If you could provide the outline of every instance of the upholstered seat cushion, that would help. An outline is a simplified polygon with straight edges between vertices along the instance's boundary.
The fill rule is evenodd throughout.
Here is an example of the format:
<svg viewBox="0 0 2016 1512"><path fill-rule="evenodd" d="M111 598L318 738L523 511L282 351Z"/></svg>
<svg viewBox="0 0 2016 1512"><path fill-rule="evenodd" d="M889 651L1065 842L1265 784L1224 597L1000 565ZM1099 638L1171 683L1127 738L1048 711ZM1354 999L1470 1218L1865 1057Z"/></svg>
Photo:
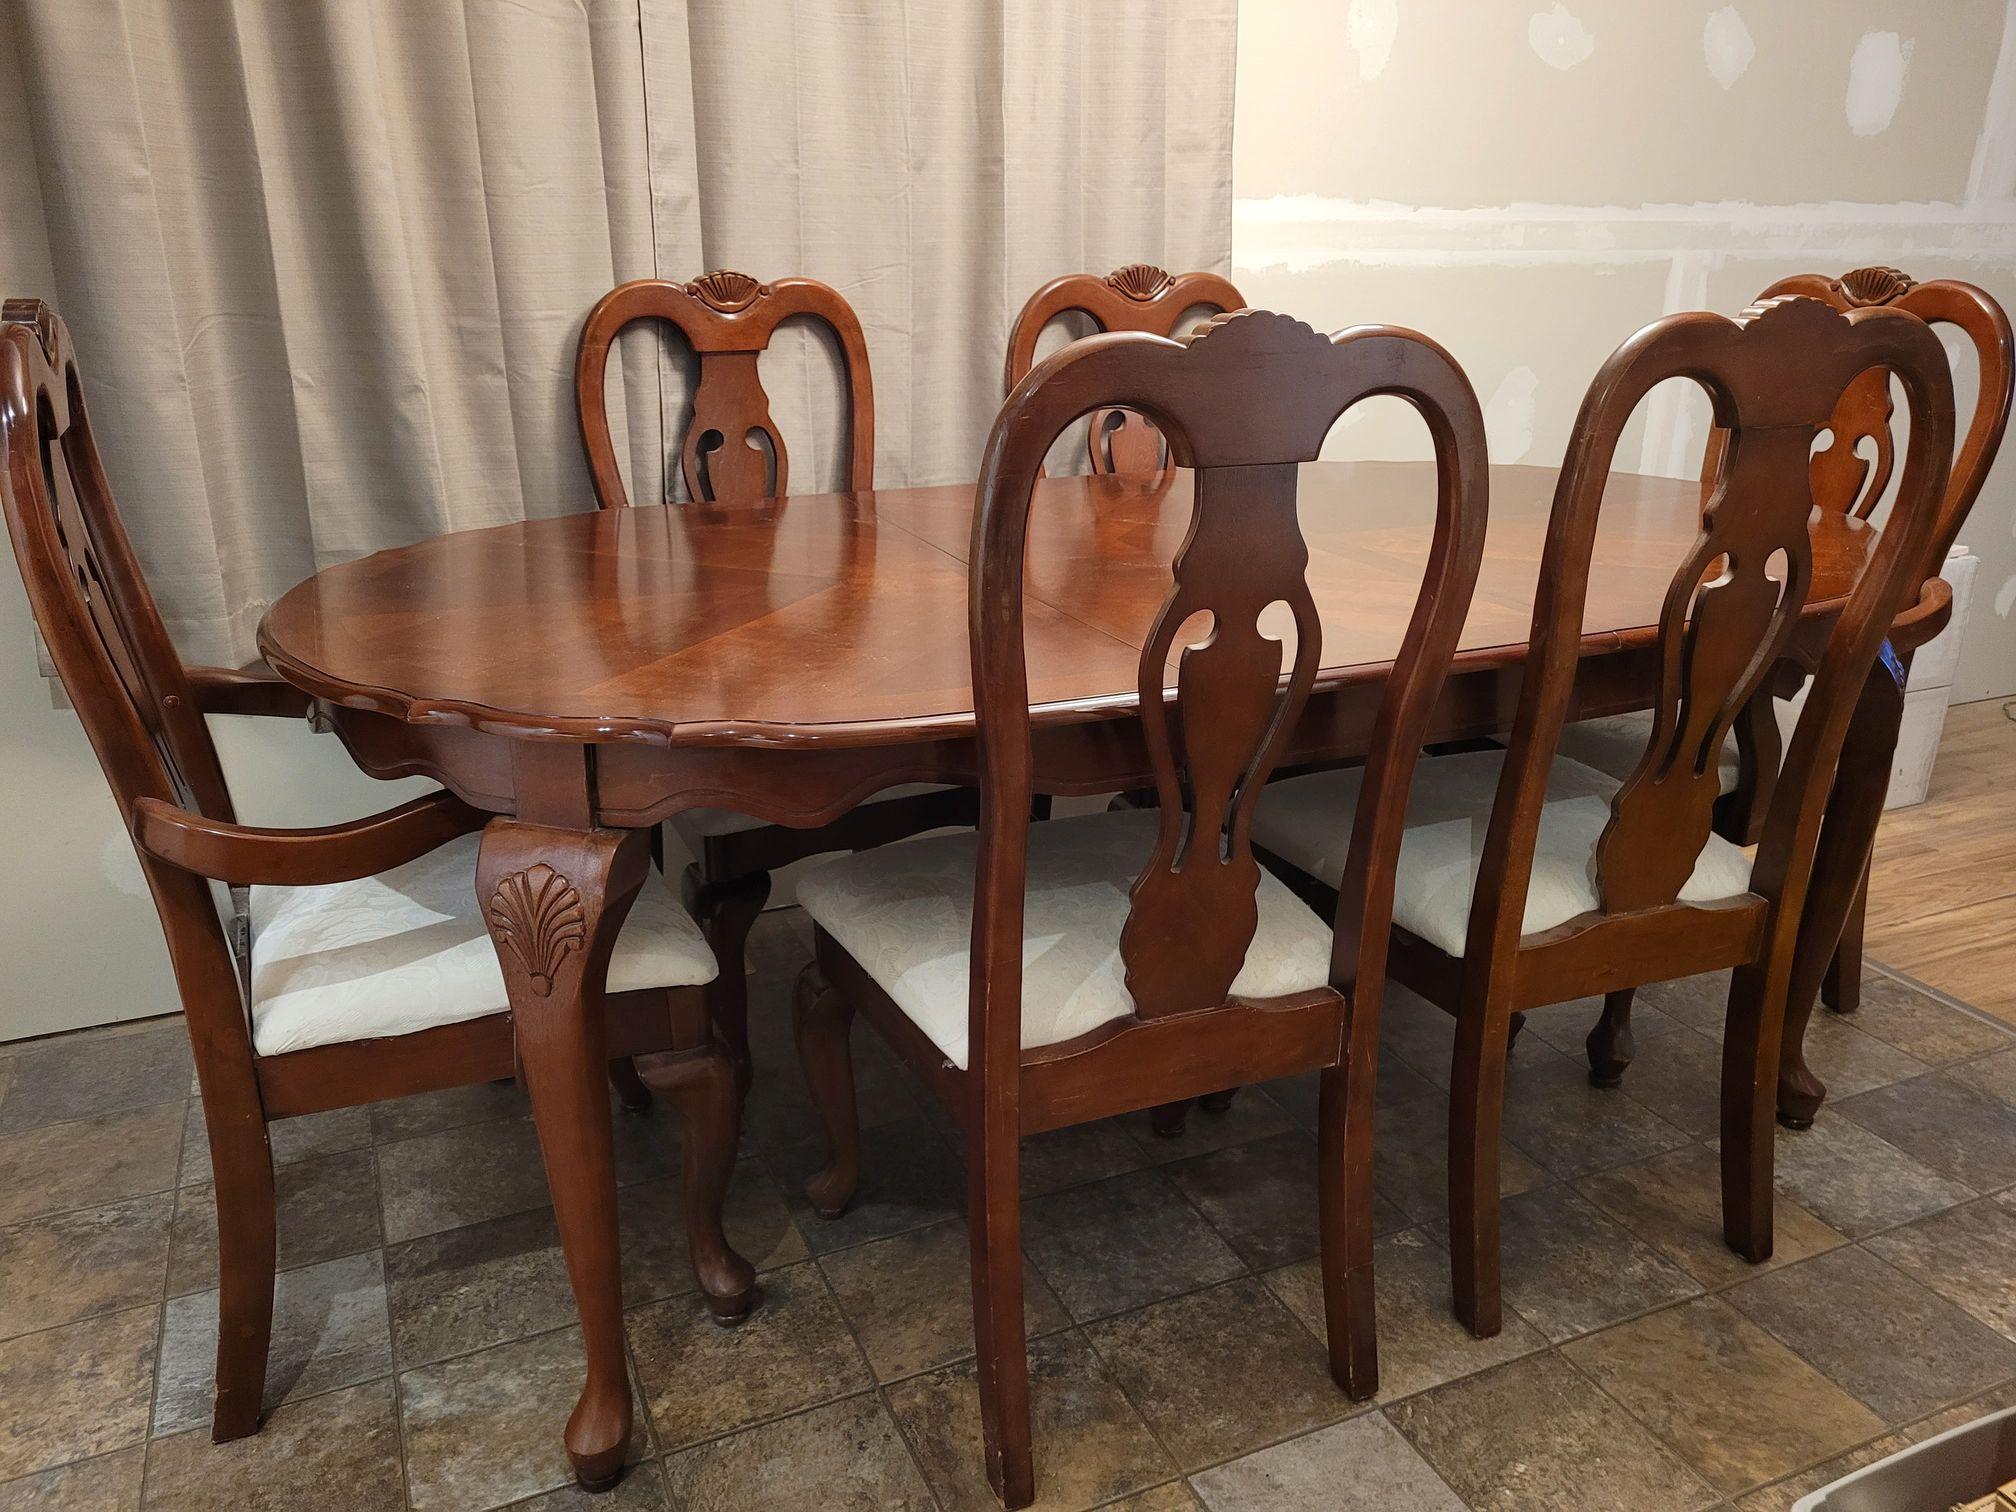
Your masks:
<svg viewBox="0 0 2016 1512"><path fill-rule="evenodd" d="M694 809L675 814L669 823L690 851L698 851L700 842L706 839L766 827L768 821L730 810L718 809ZM944 791L943 785L918 783L897 786L874 795L865 806Z"/></svg>
<svg viewBox="0 0 2016 1512"><path fill-rule="evenodd" d="M1453 957L1464 953L1472 896L1505 752L1493 750L1420 760L1395 879L1394 922ZM1557 756L1550 774L1521 931L1535 935L1599 906L1592 861L1619 783L1600 771ZM1272 784L1261 799L1254 827L1255 843L1332 886L1341 878L1363 772L1353 769L1312 774ZM1749 888L1750 856L1726 840L1711 833L1679 898L1699 904L1741 894Z"/></svg>
<svg viewBox="0 0 2016 1512"><path fill-rule="evenodd" d="M469 834L409 864L374 877L328 886L253 887L250 894L252 1034L257 1053L269 1055L327 1044L399 1035L504 1011L508 1005L502 973L474 891L479 837ZM609 963L609 991L695 985L714 979L716 962L699 929L662 876L653 870L630 909Z"/></svg>
<svg viewBox="0 0 2016 1512"><path fill-rule="evenodd" d="M1645 755L1653 729L1653 716L1648 710L1639 712L1575 722L1564 726L1558 746L1559 755L1606 774L1620 783L1634 774ZM1733 732L1726 737L1718 762L1719 791L1726 794L1735 791L1739 782L1739 758L1737 741Z"/></svg>
<svg viewBox="0 0 2016 1512"><path fill-rule="evenodd" d="M971 832L892 844L825 863L799 881L798 899L812 919L839 943L945 1054L962 1070L968 1063L968 999L973 898L978 836ZM1044 822L1030 827L1025 910L1022 1046L1032 1048L1065 1041L1134 1011L1118 949L1129 906L1128 893L1153 849L1159 814L1135 810ZM1259 925L1231 992L1237 996L1270 999L1326 985L1331 943L1329 926L1264 870L1258 891Z"/></svg>

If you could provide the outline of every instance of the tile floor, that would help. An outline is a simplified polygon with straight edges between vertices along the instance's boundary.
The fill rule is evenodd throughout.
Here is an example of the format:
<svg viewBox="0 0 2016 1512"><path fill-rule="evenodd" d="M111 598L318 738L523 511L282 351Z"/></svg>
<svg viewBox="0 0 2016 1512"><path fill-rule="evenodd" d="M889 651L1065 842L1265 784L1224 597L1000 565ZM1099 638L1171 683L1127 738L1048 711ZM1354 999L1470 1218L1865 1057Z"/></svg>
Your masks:
<svg viewBox="0 0 2016 1512"><path fill-rule="evenodd" d="M1382 1397L1356 1407L1328 1382L1319 1341L1311 1084L1296 1080L1249 1092L1175 1142L1155 1139L1141 1117L1041 1137L1027 1149L1028 1300L1039 1478L1046 1508L1775 1509L1849 1468L2016 1398L2016 1033L1874 973L1858 1018L1816 1020L1810 1058L1837 1093L1811 1133L1781 1135L1778 1255L1753 1269L1720 1246L1713 1148L1719 983L1707 978L1641 994L1638 1061L1621 1092L1595 1093L1580 1073L1589 1003L1537 1012L1514 1056L1505 1166L1506 1328L1474 1341L1449 1317L1441 1200L1448 1021L1400 991L1390 1004L1378 1134ZM570 1482L558 1432L578 1384L579 1341L530 1124L515 1088L484 1086L279 1125L282 1259L266 1428L256 1438L217 1448L206 1437L216 1311L213 1193L182 1026L160 1022L0 1049L0 1507L459 1508L588 1506ZM666 1114L618 1115L630 1339L640 1402L637 1468L599 1508L983 1508L957 1151L945 1121L866 1031L859 1041L867 1156L861 1201L837 1224L814 1218L796 1188L818 1157L817 1134L788 1050L788 983L806 948L800 919L769 915L755 949L759 1071L730 1231L763 1273L765 1306L739 1331L715 1329L694 1295L676 1212L678 1130Z"/></svg>

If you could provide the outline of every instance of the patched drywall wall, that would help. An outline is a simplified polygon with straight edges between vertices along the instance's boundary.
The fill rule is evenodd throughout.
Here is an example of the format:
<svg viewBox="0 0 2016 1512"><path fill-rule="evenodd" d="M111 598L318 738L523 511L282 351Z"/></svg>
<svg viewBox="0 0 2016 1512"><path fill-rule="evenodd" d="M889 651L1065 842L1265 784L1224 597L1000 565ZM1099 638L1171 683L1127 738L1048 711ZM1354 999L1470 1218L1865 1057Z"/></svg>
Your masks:
<svg viewBox="0 0 2016 1512"><path fill-rule="evenodd" d="M1466 367L1483 403L1495 461L1556 461L1589 378L1615 344L1657 314L1697 307L1735 313L1778 276L1887 262L1919 278L1966 278L2016 310L2016 6L2001 0L1748 0L1647 5L1638 0L1248 0L1241 9L1235 139L1234 278L1249 299L1331 329L1372 320L1412 325L1444 343ZM2016 463L2004 462L1990 478L1962 539L1984 560L1954 688L1960 701L2016 692ZM1620 449L1620 466L1683 477L1698 472L1706 405L1676 383L1653 394ZM1331 438L1336 455L1426 455L1419 424L1396 405L1375 408ZM1962 424L1975 392L1971 357L1957 371Z"/></svg>

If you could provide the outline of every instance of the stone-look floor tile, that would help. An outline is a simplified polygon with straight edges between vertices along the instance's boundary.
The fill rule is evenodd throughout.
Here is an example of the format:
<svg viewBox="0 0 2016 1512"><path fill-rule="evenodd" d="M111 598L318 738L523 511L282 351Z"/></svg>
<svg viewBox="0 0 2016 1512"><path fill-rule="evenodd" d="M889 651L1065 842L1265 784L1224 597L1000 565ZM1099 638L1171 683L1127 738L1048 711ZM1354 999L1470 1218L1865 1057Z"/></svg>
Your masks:
<svg viewBox="0 0 2016 1512"><path fill-rule="evenodd" d="M1194 1479L1196 1490L1210 1512L1404 1512L1465 1512L1465 1504L1408 1442L1380 1413L1366 1413L1198 1474Z"/></svg>
<svg viewBox="0 0 2016 1512"><path fill-rule="evenodd" d="M667 1459L666 1471L676 1503L686 1512L738 1512L752 1508L782 1512L936 1512L933 1497L877 1396L870 1392L686 1450Z"/></svg>
<svg viewBox="0 0 2016 1512"><path fill-rule="evenodd" d="M155 1441L148 1450L146 1507L194 1512L288 1512L305 1507L399 1512L406 1506L400 1459L399 1432L392 1382L381 1379L278 1408L262 1425L257 1434L222 1445L211 1444L207 1429L200 1428Z"/></svg>
<svg viewBox="0 0 2016 1512"><path fill-rule="evenodd" d="M93 1209L43 1218L0 1231L0 1339L154 1302L160 1297L173 1200L165 1191Z"/></svg>
<svg viewBox="0 0 2016 1512"><path fill-rule="evenodd" d="M575 1306L552 1212L549 1208L497 1219L390 1246L384 1254L393 1343L400 1366L410 1367L557 1329L575 1321Z"/></svg>
<svg viewBox="0 0 2016 1512"><path fill-rule="evenodd" d="M2012 1047L2011 1031L1930 996L1878 972L1866 971L1862 979L1859 1008L1850 1018L1855 1027L1928 1064L1940 1065Z"/></svg>
<svg viewBox="0 0 2016 1512"><path fill-rule="evenodd" d="M1724 1495L1740 1492L1875 1436L1885 1426L1871 1411L1719 1297L1703 1297L1565 1345L1565 1355L1686 1460L1693 1470Z"/></svg>
<svg viewBox="0 0 2016 1512"><path fill-rule="evenodd" d="M382 1256L374 1251L279 1274L263 1404L268 1408L389 1373L392 1359ZM158 1437L208 1421L212 1411L219 1293L210 1291L174 1299L167 1304L152 1430Z"/></svg>
<svg viewBox="0 0 2016 1512"><path fill-rule="evenodd" d="M1194 1512L1201 1504L1184 1481L1175 1480L1117 1501L1104 1503L1099 1512Z"/></svg>
<svg viewBox="0 0 2016 1512"><path fill-rule="evenodd" d="M1764 1268L1780 1268L1840 1246L1846 1239L1790 1198L1780 1197L1774 1204L1774 1256L1760 1267L1731 1252L1723 1238L1719 1160L1706 1146L1694 1145L1633 1165L1598 1173L1578 1183L1578 1190L1626 1228L1649 1243L1708 1288L1730 1284L1760 1273Z"/></svg>
<svg viewBox="0 0 2016 1512"><path fill-rule="evenodd" d="M580 1330L572 1327L402 1373L398 1380L409 1502L414 1509L491 1508L570 1484L574 1475L561 1434L581 1390L585 1367ZM650 1437L642 1405L634 1403L635 1421L628 1453L633 1463L648 1457Z"/></svg>
<svg viewBox="0 0 2016 1512"><path fill-rule="evenodd" d="M46 1126L0 1137L0 1225L9 1225L46 1214L101 1205L169 1188L174 1183L184 1111L180 1102L113 1113L76 1123Z"/></svg>
<svg viewBox="0 0 2016 1512"><path fill-rule="evenodd" d="M1651 1109L1665 1121L1699 1140L1713 1137L1719 1130L1720 1088L1722 1051L1718 1041L1681 1024L1675 1032L1639 1036L1636 1057L1627 1071L1620 1090L1633 1101Z"/></svg>
<svg viewBox="0 0 2016 1512"><path fill-rule="evenodd" d="M370 1107L356 1106L274 1121L268 1125L269 1142L275 1167L318 1156L335 1154L368 1146L373 1141ZM185 1186L212 1181L213 1169L202 1100L191 1099L186 1116L178 1183Z"/></svg>
<svg viewBox="0 0 2016 1512"><path fill-rule="evenodd" d="M1317 1129L1320 1113L1320 1072L1311 1071L1263 1084L1263 1089L1296 1123L1312 1132ZM1398 1058L1387 1058L1378 1065L1375 1086L1375 1107L1390 1107L1435 1094L1439 1088Z"/></svg>
<svg viewBox="0 0 2016 1512"><path fill-rule="evenodd" d="M1036 1508L1051 1512L1092 1507L1166 1481L1176 1470L1126 1397L1080 1334L1067 1332L1032 1341L1028 1348ZM969 1361L890 1386L887 1393L893 1412L941 1504L952 1512L994 1512L999 1506L986 1478L975 1362Z"/></svg>
<svg viewBox="0 0 2016 1512"><path fill-rule="evenodd" d="M1852 1020L1820 1007L1812 1015L1802 1046L1807 1065L1826 1087L1830 1098L1843 1099L1919 1076L1929 1069L1926 1064L1860 1029L1858 1015Z"/></svg>
<svg viewBox="0 0 2016 1512"><path fill-rule="evenodd" d="M655 1460L629 1466L617 1485L608 1491L591 1492L576 1484L566 1485L512 1505L510 1512L665 1512L673 1506L666 1489L662 1467Z"/></svg>
<svg viewBox="0 0 2016 1512"><path fill-rule="evenodd" d="M133 1033L104 1039L60 1039L14 1057L9 1095L0 1104L0 1134L182 1100L187 1095L193 1064L188 1035L179 1016Z"/></svg>
<svg viewBox="0 0 2016 1512"><path fill-rule="evenodd" d="M1836 1230L1854 1239L1968 1200L1974 1191L1942 1176L1831 1107L1825 1107L1809 1130L1793 1131L1778 1127L1775 1138L1775 1184L1780 1193L1792 1198Z"/></svg>
<svg viewBox="0 0 2016 1512"><path fill-rule="evenodd" d="M1022 1189L1025 1198L1040 1196L1138 1169L1145 1163L1141 1150L1117 1119L1108 1119L1050 1131L1023 1139L1021 1147Z"/></svg>
<svg viewBox="0 0 2016 1512"><path fill-rule="evenodd" d="M1546 1338L1515 1313L1507 1313L1501 1333L1489 1339L1477 1339L1454 1317L1450 1297L1450 1259L1417 1228L1381 1239L1375 1246L1374 1266L1380 1389L1378 1400L1389 1403L1546 1347ZM1317 1339L1327 1338L1320 1260L1313 1258L1263 1278Z"/></svg>
<svg viewBox="0 0 2016 1512"><path fill-rule="evenodd" d="M1388 1408L1386 1413L1428 1463L1473 1508L1545 1508L1549 1512L1682 1512L1714 1502L1715 1494L1670 1451L1557 1354L1540 1353L1446 1385Z"/></svg>
<svg viewBox="0 0 2016 1512"><path fill-rule="evenodd" d="M964 1223L947 1223L877 1241L825 1257L819 1262L879 1381L886 1382L933 1369L973 1353L974 1343L968 1235ZM1023 1271L1025 1325L1031 1338L1060 1330L1071 1321L1037 1269L1025 1263Z"/></svg>
<svg viewBox="0 0 2016 1512"><path fill-rule="evenodd" d="M623 1280L627 1306L695 1292L698 1284L693 1271L685 1221L682 1184L676 1180L645 1182L619 1192ZM723 1212L723 1229L729 1244L761 1273L805 1260L810 1252L777 1183L760 1162L746 1158L736 1167Z"/></svg>
<svg viewBox="0 0 2016 1512"><path fill-rule="evenodd" d="M1208 1465L1345 1416L1357 1407L1330 1377L1326 1350L1258 1279L1245 1278L1087 1326L1086 1334L1111 1373L1185 1471Z"/></svg>
<svg viewBox="0 0 2016 1512"><path fill-rule="evenodd" d="M0 1486L0 1512L123 1512L135 1512L139 1509L146 1448L138 1444L115 1453L72 1463Z"/></svg>
<svg viewBox="0 0 2016 1512"><path fill-rule="evenodd" d="M1549 1186L1506 1199L1501 1210L1502 1293L1505 1304L1520 1313L1551 1341L1558 1343L1634 1315L1699 1293L1702 1288L1693 1278L1570 1188ZM1445 1222L1428 1228L1438 1244L1448 1244L1448 1228Z"/></svg>
<svg viewBox="0 0 2016 1512"><path fill-rule="evenodd" d="M155 1366L159 1307L148 1306L92 1318L0 1343L0 1481L10 1480L75 1460L107 1453L141 1440L147 1429L147 1404Z"/></svg>
<svg viewBox="0 0 2016 1512"><path fill-rule="evenodd" d="M1444 1217L1448 1206L1448 1104L1445 1096L1436 1096L1377 1111L1374 1122L1374 1182L1379 1191L1402 1209L1413 1222L1425 1222ZM1526 1191L1548 1180L1545 1173L1532 1158L1508 1140L1501 1142L1500 1187L1503 1196Z"/></svg>
<svg viewBox="0 0 2016 1512"><path fill-rule="evenodd" d="M1638 989L1634 1002L1634 1014L1640 1005L1649 1007L1701 1032L1708 1033L1719 1040L1725 1023L1732 973L1728 969L1666 982L1649 984Z"/></svg>
<svg viewBox="0 0 2016 1512"><path fill-rule="evenodd" d="M965 1189L963 1168L929 1120L921 1115L863 1131L860 1178L854 1201L838 1219L824 1219L817 1214L804 1194L804 1180L825 1166L828 1154L823 1140L776 1153L771 1163L801 1233L812 1252L820 1254L959 1216L963 1212Z"/></svg>
<svg viewBox="0 0 2016 1512"><path fill-rule="evenodd" d="M529 1119L509 1119L459 1126L416 1138L379 1145L377 1153L385 1238L392 1243L547 1205L549 1196L535 1128Z"/></svg>
<svg viewBox="0 0 2016 1512"><path fill-rule="evenodd" d="M368 1148L330 1156L308 1159L280 1168L275 1174L279 1269L286 1270L379 1247L381 1238L377 1176L374 1155ZM177 1195L167 1293L171 1298L218 1285L217 1209L214 1188L208 1183L182 1187Z"/></svg>
<svg viewBox="0 0 2016 1512"><path fill-rule="evenodd" d="M2008 1195L1967 1204L1865 1240L1865 1247L2007 1338L2016 1339L2016 1203Z"/></svg>
<svg viewBox="0 0 2016 1512"><path fill-rule="evenodd" d="M1996 1052L1965 1063L1950 1067L1947 1074L1954 1079L1989 1095L2006 1104L2016 1107L2016 1048Z"/></svg>
<svg viewBox="0 0 2016 1512"><path fill-rule="evenodd" d="M2016 1182L2016 1109L1940 1073L1844 1099L1838 1106L1842 1114L1940 1174L1979 1191L1993 1191Z"/></svg>
<svg viewBox="0 0 2016 1512"><path fill-rule="evenodd" d="M1725 1296L1731 1304L1800 1354L1890 1423L1905 1421L2016 1376L2016 1344L1860 1248L1845 1248L1731 1289Z"/></svg>
<svg viewBox="0 0 2016 1512"><path fill-rule="evenodd" d="M1514 1055L1507 1071L1503 1136L1555 1178L1569 1179L1688 1144L1689 1135L1618 1089L1598 1089L1589 1084L1586 1062L1573 1060L1538 1043L1524 1053ZM1647 1048L1656 1055L1659 1041Z"/></svg>
<svg viewBox="0 0 2016 1512"><path fill-rule="evenodd" d="M1162 1172L1153 1170L1123 1175L1024 1204L1023 1248L1075 1319L1083 1320L1131 1308L1242 1273L1243 1263Z"/></svg>
<svg viewBox="0 0 2016 1512"><path fill-rule="evenodd" d="M529 1117L530 1099L515 1082L509 1080L468 1085L374 1103L367 1108L373 1136L379 1142L401 1141L462 1126L499 1119Z"/></svg>
<svg viewBox="0 0 2016 1512"><path fill-rule="evenodd" d="M776 1271L763 1278L764 1302L736 1329L720 1329L696 1297L653 1303L629 1315L630 1338L662 1446L669 1451L871 1387L872 1381L853 1338L816 1267L809 1263Z"/></svg>
<svg viewBox="0 0 2016 1512"><path fill-rule="evenodd" d="M1381 1066L1399 1063L1446 1093L1448 1086L1455 1032L1453 1017L1410 990L1389 980L1385 991L1381 1017Z"/></svg>
<svg viewBox="0 0 2016 1512"><path fill-rule="evenodd" d="M612 1124L615 1172L619 1187L677 1177L680 1171L685 1122L670 1099L655 1094L649 1107L635 1112L612 1105Z"/></svg>
<svg viewBox="0 0 2016 1512"><path fill-rule="evenodd" d="M1287 1132L1295 1127L1293 1119L1260 1088L1238 1088L1229 1108L1214 1111L1193 1103L1187 1116L1183 1135L1168 1138L1154 1132L1151 1114L1146 1110L1125 1116L1120 1122L1147 1162L1163 1163Z"/></svg>
<svg viewBox="0 0 2016 1512"><path fill-rule="evenodd" d="M1522 1038L1536 1039L1586 1067L1586 1040L1601 1016L1604 1000L1598 995L1525 1011L1525 1027ZM1642 1049L1651 1040L1687 1027L1641 998L1633 1004L1632 1021L1634 1036ZM1519 1053L1515 1043L1514 1062Z"/></svg>
<svg viewBox="0 0 2016 1512"><path fill-rule="evenodd" d="M1313 1136L1299 1130L1171 1163L1164 1170L1249 1266L1269 1269L1314 1254L1318 1248L1317 1145ZM1400 1215L1391 1204L1384 1205L1389 1221Z"/></svg>

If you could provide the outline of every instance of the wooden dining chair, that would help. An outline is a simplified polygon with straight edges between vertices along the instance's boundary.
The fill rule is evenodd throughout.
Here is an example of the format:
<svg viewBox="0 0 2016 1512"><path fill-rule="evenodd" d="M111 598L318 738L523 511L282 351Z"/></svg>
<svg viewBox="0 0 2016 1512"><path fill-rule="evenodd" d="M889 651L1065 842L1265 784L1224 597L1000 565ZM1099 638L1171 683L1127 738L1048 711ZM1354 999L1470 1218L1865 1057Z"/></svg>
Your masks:
<svg viewBox="0 0 2016 1512"><path fill-rule="evenodd" d="M606 373L611 350L623 329L642 320L661 320L676 328L696 356L699 375L678 453L687 493L694 503L735 503L784 496L789 490L789 452L772 415L758 362L781 322L798 317L824 323L836 337L846 370L850 414L847 487L857 493L874 487L874 399L865 339L857 316L836 289L816 280L794 277L762 283L736 271L716 270L684 284L652 279L625 282L596 302L579 337L575 372L577 413L597 500L603 509L630 503L616 459L607 406ZM722 969L708 993L716 1027L746 1086L750 1075L745 957L748 935L769 896L772 870L821 853L861 849L936 828L973 824L979 796L969 789L917 783L889 789L831 824L805 830L770 824L727 809L688 809L670 822L695 861L689 873L689 901Z"/></svg>
<svg viewBox="0 0 2016 1512"><path fill-rule="evenodd" d="M1782 1016L1830 780L1855 706L1891 624L1918 594L1946 483L1953 431L1952 381L1940 344L1922 322L1884 309L1842 314L1813 299L1779 298L1730 321L1711 313L1669 316L1631 337L1601 369L1579 412L1559 481L1539 572L1524 676L1509 747L1423 760L1397 865L1392 959L1395 976L1457 1017L1451 1081L1450 1215L1457 1315L1480 1336L1499 1331L1499 1148L1508 1024L1516 1011L1733 967L1724 1043L1720 1146L1725 1239L1741 1256L1761 1262L1772 1250L1772 1119ZM1697 538L1669 585L1657 629L1659 680L1651 739L1624 782L1556 755L1575 680L1598 510L1620 432L1650 388L1674 376L1699 382L1730 442ZM1895 508L1864 572L1836 618L1778 779L1755 859L1711 829L1723 737L1799 627L1812 574L1807 477L1811 446L1859 375L1879 366L1897 374L1909 399L1910 444ZM1338 771L1291 779L1268 790L1255 821L1255 844L1308 880L1336 885L1335 853L1360 791L1358 773Z"/></svg>
<svg viewBox="0 0 2016 1512"><path fill-rule="evenodd" d="M1184 340L1121 332L1078 341L1034 368L1004 404L983 456L970 574L970 641L982 802L978 833L916 840L828 863L804 878L799 897L815 926L815 954L795 1002L800 1053L831 1142L831 1162L807 1184L817 1211L835 1218L852 1200L861 1157L847 1036L857 1011L875 1025L945 1103L965 1135L975 1328L988 1477L1007 1506L1025 1506L1034 1495L1020 1241L1019 1138L1225 1087L1320 1068L1321 1229L1331 1372L1354 1398L1375 1391L1369 1166L1377 1019L1400 818L1420 739L1454 648L1480 562L1487 489L1482 417L1466 379L1443 350L1411 332L1367 326L1330 339L1283 315L1248 311L1218 317ZM1168 592L1139 652L1140 770L1161 805L1031 824L1032 716L1023 619L1024 562L1041 462L1058 435L1083 414L1119 405L1151 417L1190 476L1195 505ZM1365 772L1371 799L1358 814L1333 929L1258 866L1247 838L1254 803L1320 673L1322 644L1297 514L1297 473L1344 410L1373 393L1408 399L1428 423L1439 465L1432 543L1422 585L1378 713Z"/></svg>
<svg viewBox="0 0 2016 1512"><path fill-rule="evenodd" d="M1199 309L1218 314L1244 307L1245 299L1227 278L1199 270L1175 275L1153 264L1137 263L1119 268L1102 277L1088 272L1063 276L1046 283L1029 298L1013 323L1007 353L1004 392L1011 392L1034 366L1040 337L1050 323L1072 313L1086 317L1100 332L1140 332L1173 337L1184 316ZM1154 471L1164 466L1167 452L1164 438L1148 418L1123 408L1105 408L1090 415L1087 438L1090 468L1096 474Z"/></svg>
<svg viewBox="0 0 2016 1512"><path fill-rule="evenodd" d="M1993 298L1972 284L1950 280L1919 282L1893 268L1872 265L1838 277L1806 273L1779 280L1758 297L1805 296L1842 311L1886 307L1959 330L1973 350L1977 365L1977 398L1950 472L1938 524L1919 572L1927 580L1939 574L1972 509L2003 439L2016 386L2016 347L2007 315ZM1787 1006L1786 1046L1800 1044L1816 995L1838 1012L1853 1012L1859 1003L1868 864L1881 807L1880 794L1831 806L1816 865L1812 911L1820 917L1846 916L1838 942L1824 953L1806 951ZM1841 395L1827 429L1827 444L1815 451L1808 473L1813 503L1821 510L1868 519L1894 476L1893 398L1888 374L1874 369L1858 377ZM1794 654L1747 706L1720 758L1722 796L1717 803L1717 830L1740 845L1757 843L1784 749L1774 699L1794 695L1813 669ZM1563 732L1561 753L1622 780L1629 776L1652 730L1649 712L1572 724ZM1617 1086L1636 1053L1630 1029L1631 992L1611 993L1590 1038L1591 1076L1598 1086ZM1875 677L1868 692L1873 706L1856 720L1857 759L1889 768L1903 708L1903 687L1890 677ZM1810 1125L1824 1091L1795 1060L1782 1091L1781 1118L1794 1128ZM1914 636L1937 630L1926 617L1890 637L1907 670ZM1704 461L1704 487L1712 487L1724 448L1718 431ZM1811 983L1809 966L1825 959L1825 976Z"/></svg>
<svg viewBox="0 0 2016 1512"><path fill-rule="evenodd" d="M158 910L193 1048L215 1177L220 1256L219 1329L213 1435L219 1442L252 1433L260 1423L276 1273L276 1207L269 1127L275 1120L514 1075L514 1026L485 915L552 969L582 941L582 910L562 878L541 868L501 878L479 903L477 837L489 816L440 791L366 819L317 829L268 829L238 824L206 714L303 716L308 699L272 675L184 665L170 640L122 526L91 428L66 327L40 300L16 300L0 309L0 503L35 621L109 782ZM629 911L608 967L607 1045L624 1056L622 1082L642 1094L628 1055L672 1048L677 1014L691 1044L705 1036L701 987L717 970L701 931L636 848L606 906ZM734 1082L713 1057L669 1060L654 1076L689 1116L685 1153L689 1234L698 1266L724 1295L748 1295L750 1267L727 1247L717 1219L733 1163ZM250 889L242 911L229 887Z"/></svg>

